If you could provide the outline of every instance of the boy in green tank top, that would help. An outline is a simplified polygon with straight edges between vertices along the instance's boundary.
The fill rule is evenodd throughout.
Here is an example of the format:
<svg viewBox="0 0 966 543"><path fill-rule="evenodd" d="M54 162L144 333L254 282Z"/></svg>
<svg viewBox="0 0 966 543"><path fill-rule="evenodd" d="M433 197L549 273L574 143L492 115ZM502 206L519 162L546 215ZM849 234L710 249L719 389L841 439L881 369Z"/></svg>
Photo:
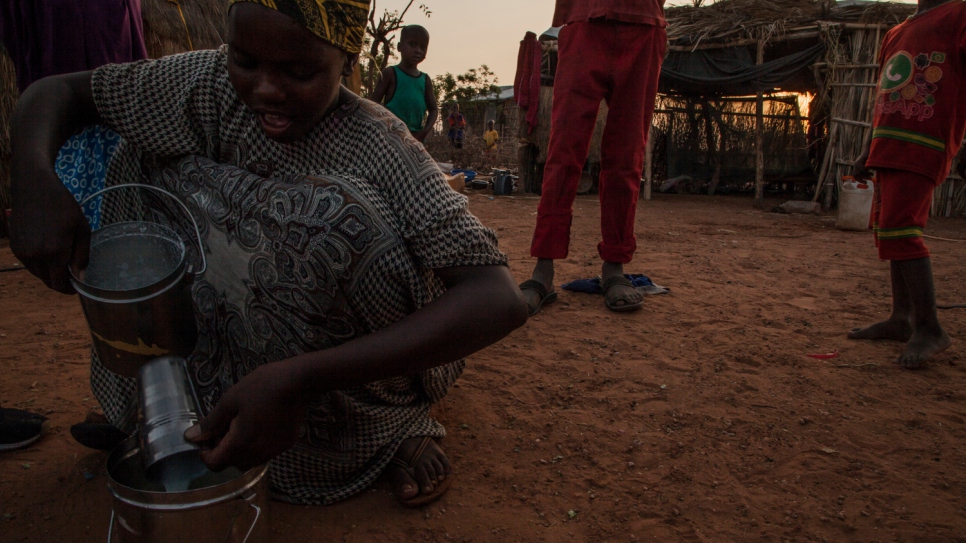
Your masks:
<svg viewBox="0 0 966 543"><path fill-rule="evenodd" d="M383 105L406 124L415 139L422 142L432 130L438 116L438 108L432 82L428 75L418 70L417 65L424 60L428 49L429 33L424 27L417 25L410 25L402 28L398 48L402 61L397 65L385 68L370 99Z"/></svg>

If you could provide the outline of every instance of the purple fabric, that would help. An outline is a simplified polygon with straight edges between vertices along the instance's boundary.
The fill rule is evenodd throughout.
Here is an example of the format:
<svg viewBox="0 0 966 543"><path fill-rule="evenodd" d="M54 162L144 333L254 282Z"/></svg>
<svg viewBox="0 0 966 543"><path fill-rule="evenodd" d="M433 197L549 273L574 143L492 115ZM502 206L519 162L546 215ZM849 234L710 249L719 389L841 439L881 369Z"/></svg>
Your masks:
<svg viewBox="0 0 966 543"><path fill-rule="evenodd" d="M141 0L0 0L0 39L14 63L20 92L24 91L31 83L46 76L90 70L106 64L129 62L147 58L141 15Z"/></svg>

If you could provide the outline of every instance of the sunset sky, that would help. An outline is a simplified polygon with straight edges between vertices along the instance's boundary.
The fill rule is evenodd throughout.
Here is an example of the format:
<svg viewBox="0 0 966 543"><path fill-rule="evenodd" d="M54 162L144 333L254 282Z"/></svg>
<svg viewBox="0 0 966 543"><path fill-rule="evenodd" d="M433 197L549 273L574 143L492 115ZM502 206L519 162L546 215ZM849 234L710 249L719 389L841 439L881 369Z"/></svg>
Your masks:
<svg viewBox="0 0 966 543"><path fill-rule="evenodd" d="M528 30L540 34L551 26L555 0L416 0L405 17L405 23L424 25L432 36L427 58L419 68L433 77L448 72L455 75L485 64L497 75L500 85L513 85L519 42ZM373 0L378 13L382 14L385 9L400 10L406 6L408 0ZM432 13L428 19L418 8L420 3L427 4ZM668 0L667 5L688 4L689 0Z"/></svg>

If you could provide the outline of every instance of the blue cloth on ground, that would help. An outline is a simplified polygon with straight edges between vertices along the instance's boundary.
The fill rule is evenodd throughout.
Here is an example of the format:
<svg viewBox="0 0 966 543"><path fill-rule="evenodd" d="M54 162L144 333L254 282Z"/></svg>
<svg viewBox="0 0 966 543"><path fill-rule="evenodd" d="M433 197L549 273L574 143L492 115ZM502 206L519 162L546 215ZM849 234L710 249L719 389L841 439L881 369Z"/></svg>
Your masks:
<svg viewBox="0 0 966 543"><path fill-rule="evenodd" d="M105 127L99 126L90 126L81 133L71 137L60 150L55 165L55 170L61 180L79 203L89 196L104 188L108 164L122 141L119 134ZM84 205L83 211L93 231L99 227L101 195Z"/></svg>
<svg viewBox="0 0 966 543"><path fill-rule="evenodd" d="M592 279L582 279L573 281L562 285L562 288L567 290L592 294L604 294L600 277L596 277ZM624 277L631 281L632 285L636 288L654 286L650 278L642 274L625 274Z"/></svg>

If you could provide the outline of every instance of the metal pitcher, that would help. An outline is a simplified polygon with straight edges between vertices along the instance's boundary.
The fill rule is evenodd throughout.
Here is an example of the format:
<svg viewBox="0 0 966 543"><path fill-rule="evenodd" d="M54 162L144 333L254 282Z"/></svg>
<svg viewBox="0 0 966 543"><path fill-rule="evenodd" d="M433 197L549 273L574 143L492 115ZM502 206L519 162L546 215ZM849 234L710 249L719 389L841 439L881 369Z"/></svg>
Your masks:
<svg viewBox="0 0 966 543"><path fill-rule="evenodd" d="M82 308L91 330L94 349L103 365L110 370L126 377L136 377L141 365L159 356L174 356L187 357L193 350L198 337L190 289L191 283L206 270L206 262L200 231L194 218L184 203L163 189L142 184L123 184L106 188L91 195L82 202L82 206L94 197L113 190L133 187L155 191L170 197L182 208L194 227L202 263L201 271L193 272L187 263L184 243L174 231L164 225L147 222L124 222L103 227L92 233L89 265L80 278L71 273L71 283L79 294Z"/></svg>

